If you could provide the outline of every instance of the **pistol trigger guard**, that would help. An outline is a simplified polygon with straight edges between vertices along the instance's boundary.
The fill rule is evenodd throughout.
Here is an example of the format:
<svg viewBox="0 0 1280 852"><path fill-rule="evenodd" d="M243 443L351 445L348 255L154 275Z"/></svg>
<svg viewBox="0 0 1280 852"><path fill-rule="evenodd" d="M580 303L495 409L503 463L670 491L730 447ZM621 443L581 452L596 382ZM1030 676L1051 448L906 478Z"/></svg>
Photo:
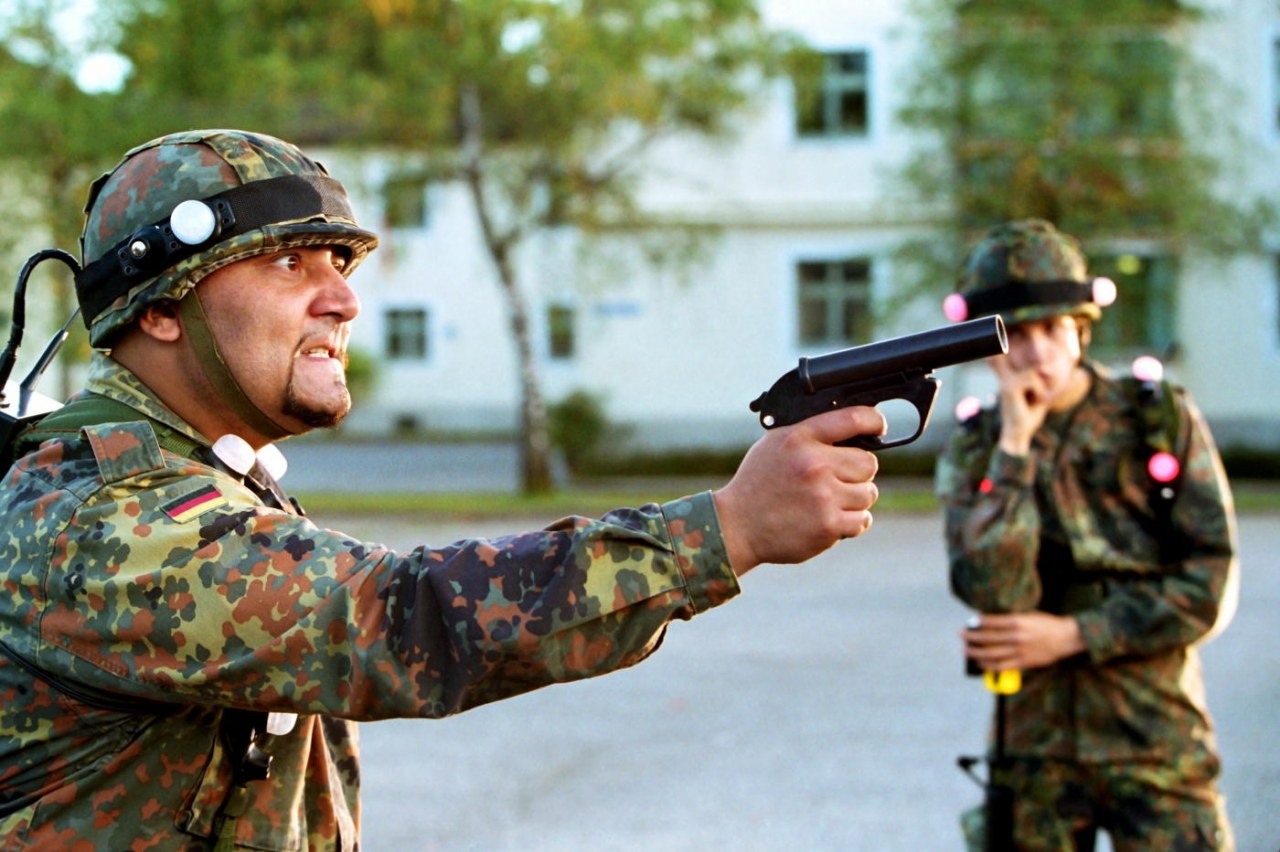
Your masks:
<svg viewBox="0 0 1280 852"><path fill-rule="evenodd" d="M856 399L849 401L850 405L864 404L873 406L896 399L908 402L916 409L919 419L914 433L906 437L886 440L879 436L858 436L842 443L838 446L851 446L873 451L888 449L909 444L917 440L927 428L934 404L942 381L931 375L927 375L907 382L900 393L890 394L882 394L866 399Z"/></svg>

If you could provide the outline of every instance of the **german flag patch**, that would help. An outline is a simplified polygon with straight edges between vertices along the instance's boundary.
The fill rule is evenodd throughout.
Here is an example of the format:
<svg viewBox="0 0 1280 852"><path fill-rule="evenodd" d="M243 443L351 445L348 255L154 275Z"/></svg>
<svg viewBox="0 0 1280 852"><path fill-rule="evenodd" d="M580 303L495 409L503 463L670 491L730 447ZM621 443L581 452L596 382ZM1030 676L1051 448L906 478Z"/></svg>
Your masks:
<svg viewBox="0 0 1280 852"><path fill-rule="evenodd" d="M199 516L210 510L227 504L227 500L215 486L207 485L193 492L187 494L161 507L163 512L176 522L183 523Z"/></svg>

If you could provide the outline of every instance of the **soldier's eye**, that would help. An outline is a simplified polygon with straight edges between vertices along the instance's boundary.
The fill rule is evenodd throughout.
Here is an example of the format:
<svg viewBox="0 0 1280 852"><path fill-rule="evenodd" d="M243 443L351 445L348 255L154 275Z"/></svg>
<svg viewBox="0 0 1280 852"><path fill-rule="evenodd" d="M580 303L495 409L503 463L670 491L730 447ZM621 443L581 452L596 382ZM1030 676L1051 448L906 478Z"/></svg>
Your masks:
<svg viewBox="0 0 1280 852"><path fill-rule="evenodd" d="M301 268L302 264L302 259L299 254L292 252L283 252L278 254L272 259L271 264L280 268L291 271L295 271Z"/></svg>

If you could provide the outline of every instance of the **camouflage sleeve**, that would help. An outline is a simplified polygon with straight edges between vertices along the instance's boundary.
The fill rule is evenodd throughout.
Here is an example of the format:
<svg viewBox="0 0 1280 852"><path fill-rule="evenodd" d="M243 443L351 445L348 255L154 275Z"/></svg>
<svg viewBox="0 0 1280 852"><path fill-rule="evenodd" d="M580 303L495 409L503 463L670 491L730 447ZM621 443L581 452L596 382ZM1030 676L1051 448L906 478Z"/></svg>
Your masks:
<svg viewBox="0 0 1280 852"><path fill-rule="evenodd" d="M1184 647L1224 628L1234 613L1238 596L1237 550L1234 511L1228 482L1208 427L1194 403L1183 396L1178 454L1182 470L1165 535L1167 551L1172 553L1170 562L1129 582L1116 582L1100 605L1077 615L1089 657L1099 662L1124 656L1153 654Z"/></svg>
<svg viewBox="0 0 1280 852"><path fill-rule="evenodd" d="M399 553L315 526L308 520L263 507L238 483L224 477L191 476L192 469L141 489L135 481L81 505L54 544L48 573L37 585L49 591L39 623L42 665L55 669L71 666L71 677L96 687L148 697L368 719L402 716L440 716L555 682L584 678L633 664L655 650L669 620L689 618L734 596L739 589L724 548L710 494L610 513L597 521L570 517L542 531Z"/></svg>
<svg viewBox="0 0 1280 852"><path fill-rule="evenodd" d="M1041 586L1036 567L1039 549L1040 518L1033 491L1035 468L1030 458L1008 455L985 440L980 426L957 427L939 460L936 475L938 497L942 505L952 591L956 597L977 611L991 613L1035 610L1041 596Z"/></svg>

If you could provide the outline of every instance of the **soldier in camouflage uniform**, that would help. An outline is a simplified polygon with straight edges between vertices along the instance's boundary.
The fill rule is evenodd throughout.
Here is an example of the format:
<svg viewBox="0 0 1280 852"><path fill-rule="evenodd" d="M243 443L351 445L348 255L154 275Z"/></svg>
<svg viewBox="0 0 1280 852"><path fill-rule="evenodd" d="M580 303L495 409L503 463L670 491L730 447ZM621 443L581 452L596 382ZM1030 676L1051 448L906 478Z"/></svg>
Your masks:
<svg viewBox="0 0 1280 852"><path fill-rule="evenodd" d="M293 145L239 130L172 134L135 149L90 191L77 291L95 350L87 390L25 433L0 495L4 591L0 600L0 847L124 849L353 849L360 835L355 721L395 717L439 717L537 688L630 666L655 651L670 620L690 618L738 594L738 576L761 562L796 562L869 528L875 457L833 443L884 429L873 409L848 409L765 434L724 489L595 519L568 518L540 532L397 552L313 525L275 484L273 440L338 423L350 405L343 369L350 323L359 305L346 278L377 242L355 224L343 187Z"/></svg>
<svg viewBox="0 0 1280 852"><path fill-rule="evenodd" d="M1154 377L1118 377L1085 357L1091 326L1115 292L1110 280L1089 278L1079 243L1044 221L1028 220L995 227L971 249L947 311L952 320L999 312L1009 325L1009 354L990 361L999 383L998 405L964 412L940 459L937 475L954 594L983 615L963 634L966 657L988 672L1022 670L1022 688L1008 699L1003 752L1011 761L1016 848L1031 850L1092 849L1098 829L1107 831L1116 850L1230 849L1231 834L1215 780L1220 771L1196 647L1229 621L1237 595L1234 515L1223 468L1203 418L1184 392ZM980 847L981 813L972 811L965 820L970 842Z"/></svg>

